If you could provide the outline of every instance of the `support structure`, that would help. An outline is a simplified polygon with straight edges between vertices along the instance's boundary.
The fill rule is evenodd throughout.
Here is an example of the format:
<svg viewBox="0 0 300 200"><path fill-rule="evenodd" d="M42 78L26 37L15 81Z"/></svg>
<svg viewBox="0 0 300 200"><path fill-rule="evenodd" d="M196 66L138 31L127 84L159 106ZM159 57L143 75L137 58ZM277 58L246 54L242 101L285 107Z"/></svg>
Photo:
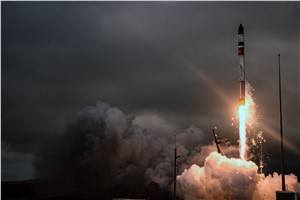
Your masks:
<svg viewBox="0 0 300 200"><path fill-rule="evenodd" d="M285 179L284 162L284 157L283 140L283 135L282 118L282 109L281 92L281 79L280 62L280 54L278 54L278 58L279 72L279 96L280 112L280 128L281 144L281 167L282 183L282 191L285 191L286 189L285 183Z"/></svg>
<svg viewBox="0 0 300 200"><path fill-rule="evenodd" d="M216 132L217 128L215 126L212 130L215 144L216 144L217 149L219 154L223 155L223 153L220 147L221 142L222 143L225 143L229 141L227 138L223 139L222 139L218 137Z"/></svg>

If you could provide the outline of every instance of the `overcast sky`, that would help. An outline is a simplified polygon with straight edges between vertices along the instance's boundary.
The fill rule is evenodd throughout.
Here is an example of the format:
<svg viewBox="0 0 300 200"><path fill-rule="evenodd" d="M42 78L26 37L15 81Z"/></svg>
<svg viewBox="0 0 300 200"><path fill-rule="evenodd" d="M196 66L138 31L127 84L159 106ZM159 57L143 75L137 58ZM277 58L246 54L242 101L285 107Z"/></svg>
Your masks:
<svg viewBox="0 0 300 200"><path fill-rule="evenodd" d="M211 139L211 128L217 126L221 137L228 137L233 144L237 144L236 126L232 126L231 118L236 116L239 93L239 77L237 47L238 37L237 32L240 22L245 27L246 78L254 89L254 96L261 118L259 127L262 131L266 140L265 147L270 158L266 170L280 172L279 146L278 53L281 53L282 80L283 122L284 136L289 143L285 148L286 158L286 170L300 175L299 152L300 141L299 112L300 99L299 64L300 6L299 2L1 2L1 162L2 180L19 180L33 178L33 170L32 161L41 142L53 135L64 133L65 127L74 116L85 107L93 105L99 100L121 109L124 113L136 115L135 123L156 134L172 135L175 130L179 131L193 124L203 130L207 135L208 143Z"/></svg>

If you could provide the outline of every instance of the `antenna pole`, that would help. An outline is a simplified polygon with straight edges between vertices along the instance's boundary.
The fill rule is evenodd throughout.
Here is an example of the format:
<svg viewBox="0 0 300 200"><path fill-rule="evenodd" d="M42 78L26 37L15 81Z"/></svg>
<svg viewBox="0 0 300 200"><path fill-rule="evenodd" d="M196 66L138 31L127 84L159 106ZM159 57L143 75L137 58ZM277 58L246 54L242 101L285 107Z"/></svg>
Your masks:
<svg viewBox="0 0 300 200"><path fill-rule="evenodd" d="M177 172L177 149L176 138L176 134L175 132L175 137L174 152L174 200L176 200L176 184L177 180L176 182Z"/></svg>
<svg viewBox="0 0 300 200"><path fill-rule="evenodd" d="M283 141L283 136L282 119L282 108L281 91L281 79L280 62L280 54L278 54L278 58L279 72L279 96L280 112L280 126L281 142L281 166L282 182L282 191L284 191L286 190L285 185L285 180L284 163L284 158Z"/></svg>

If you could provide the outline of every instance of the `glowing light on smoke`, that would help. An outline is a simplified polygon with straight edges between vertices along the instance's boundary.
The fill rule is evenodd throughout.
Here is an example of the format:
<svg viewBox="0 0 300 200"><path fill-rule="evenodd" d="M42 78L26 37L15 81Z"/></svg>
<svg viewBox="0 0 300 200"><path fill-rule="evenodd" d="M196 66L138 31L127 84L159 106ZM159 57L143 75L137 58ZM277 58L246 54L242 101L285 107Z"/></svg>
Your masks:
<svg viewBox="0 0 300 200"><path fill-rule="evenodd" d="M240 149L240 158L244 160L245 160L246 146L246 106L242 105L239 108L239 129L240 143L239 141Z"/></svg>
<svg viewBox="0 0 300 200"><path fill-rule="evenodd" d="M178 190L179 196L186 200L211 199L226 200L232 200L241 199L245 200L268 199L276 199L276 195L275 191L279 191L281 186L281 176L276 173L270 174L267 176L257 173L258 167L254 162L235 158L229 158L216 152L213 152L207 156L202 167L195 164L191 165L190 168L184 170L181 175L177 176ZM286 176L289 191L296 192L300 191L300 185L296 176L292 174Z"/></svg>

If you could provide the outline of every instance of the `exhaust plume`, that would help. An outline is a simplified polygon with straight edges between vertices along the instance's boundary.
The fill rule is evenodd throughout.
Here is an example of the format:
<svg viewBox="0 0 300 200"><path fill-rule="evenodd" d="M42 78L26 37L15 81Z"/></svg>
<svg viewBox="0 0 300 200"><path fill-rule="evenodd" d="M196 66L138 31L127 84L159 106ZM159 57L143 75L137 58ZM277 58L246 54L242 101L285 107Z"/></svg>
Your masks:
<svg viewBox="0 0 300 200"><path fill-rule="evenodd" d="M274 199L276 198L275 191L279 191L281 187L280 177L276 172L272 177L271 175L265 176L257 173L258 168L256 164L252 162L237 158L228 158L216 152L212 152L205 160L203 167L193 164L190 168L185 170L180 176L177 176L179 195L186 200L209 199L227 200L230 199ZM299 192L300 190L300 185L295 175L291 174L286 176L287 183L290 191Z"/></svg>
<svg viewBox="0 0 300 200"><path fill-rule="evenodd" d="M134 115L126 115L119 109L102 102L97 102L96 106L86 107L80 112L73 122L68 125L64 134L53 138L48 144L43 144L34 162L36 178L42 178L63 180L82 190L76 190L76 193L82 191L89 194L105 192L113 190L117 188L124 188L129 192L142 192L150 185L155 185L162 190L168 191L172 188L173 180L174 142L170 135L167 137L158 137L157 134L150 134L143 128L132 123L134 119ZM180 167L189 157L195 154L195 147L203 144L204 132L193 125L176 135L181 158L179 162Z"/></svg>
<svg viewBox="0 0 300 200"><path fill-rule="evenodd" d="M157 191L171 196L173 188L174 141L170 134L164 137L149 133L143 127L133 124L134 116L125 114L119 109L98 101L96 105L84 108L66 128L65 132L42 144L36 156L34 164L36 178L63 180L65 184L62 194L89 196L104 194L110 195L123 194L157 194ZM216 153L215 145L205 145L205 135L202 130L192 125L177 134L177 149L180 156L178 160L178 167L177 186L178 195L187 200L200 199L275 199L275 190L280 190L280 175L276 174L265 176L257 173L258 166L251 161L239 159L239 147L229 145L221 147L226 157ZM288 190L300 192L300 186L295 175L286 175Z"/></svg>

